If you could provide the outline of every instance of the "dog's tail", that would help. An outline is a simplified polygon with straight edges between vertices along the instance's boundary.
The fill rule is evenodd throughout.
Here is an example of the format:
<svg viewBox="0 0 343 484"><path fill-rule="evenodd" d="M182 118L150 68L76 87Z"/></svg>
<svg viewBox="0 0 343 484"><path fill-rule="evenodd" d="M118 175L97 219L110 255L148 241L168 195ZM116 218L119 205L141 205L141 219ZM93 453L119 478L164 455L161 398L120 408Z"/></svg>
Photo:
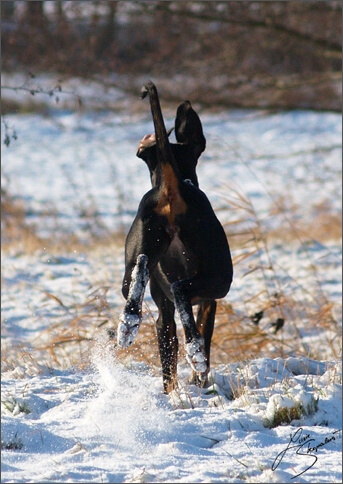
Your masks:
<svg viewBox="0 0 343 484"><path fill-rule="evenodd" d="M156 185L159 187L158 194L157 204L154 210L158 214L167 218L170 225L175 224L175 217L186 212L186 205L180 193L180 187L181 177L169 141L163 118L156 86L150 80L141 88L141 98L144 99L149 94L151 110L155 129L157 158L158 162L156 169Z"/></svg>
<svg viewBox="0 0 343 484"><path fill-rule="evenodd" d="M158 161L162 164L167 164L171 165L175 173L178 175L178 170L170 144L164 122L159 100L157 89L152 81L148 81L141 89L141 99L144 99L148 94L149 96L152 116L155 130L157 155Z"/></svg>

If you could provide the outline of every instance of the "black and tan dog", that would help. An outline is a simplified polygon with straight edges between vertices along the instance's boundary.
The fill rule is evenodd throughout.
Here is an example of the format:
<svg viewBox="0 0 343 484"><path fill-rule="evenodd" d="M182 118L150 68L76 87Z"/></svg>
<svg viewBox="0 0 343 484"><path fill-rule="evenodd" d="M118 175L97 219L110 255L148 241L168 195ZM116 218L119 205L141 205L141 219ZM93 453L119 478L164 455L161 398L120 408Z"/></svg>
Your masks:
<svg viewBox="0 0 343 484"><path fill-rule="evenodd" d="M142 87L141 98L149 94L155 134L145 136L140 143L137 155L148 164L153 188L144 195L126 240L125 253L125 272L122 291L127 301L118 328L118 345L125 348L131 345L138 332L142 319L142 302L146 285L150 279L151 294L158 308L157 331L163 376L164 392L169 393L176 385L178 344L174 314L176 308L185 333L186 357L193 371L191 381L201 386L206 385L210 366L210 348L216 309L216 299L225 297L230 288L233 272L230 251L225 233L213 210L207 197L199 188L195 170L198 159L206 145L200 119L187 100L178 107L175 123L176 143L170 143L163 119L156 87L151 81ZM192 305L199 305L196 322L193 315Z"/></svg>

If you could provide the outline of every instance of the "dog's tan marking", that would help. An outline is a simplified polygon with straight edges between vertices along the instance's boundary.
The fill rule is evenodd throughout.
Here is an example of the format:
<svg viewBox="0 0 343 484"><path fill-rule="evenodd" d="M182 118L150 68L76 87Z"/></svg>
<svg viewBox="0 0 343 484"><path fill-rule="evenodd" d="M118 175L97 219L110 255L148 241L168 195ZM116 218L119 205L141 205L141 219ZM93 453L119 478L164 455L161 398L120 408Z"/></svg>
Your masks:
<svg viewBox="0 0 343 484"><path fill-rule="evenodd" d="M160 191L160 194L157 205L154 210L158 215L165 216L168 220L169 225L173 225L175 222L175 216L186 213L187 206L179 192L177 177L171 165L167 164L162 164L162 183Z"/></svg>

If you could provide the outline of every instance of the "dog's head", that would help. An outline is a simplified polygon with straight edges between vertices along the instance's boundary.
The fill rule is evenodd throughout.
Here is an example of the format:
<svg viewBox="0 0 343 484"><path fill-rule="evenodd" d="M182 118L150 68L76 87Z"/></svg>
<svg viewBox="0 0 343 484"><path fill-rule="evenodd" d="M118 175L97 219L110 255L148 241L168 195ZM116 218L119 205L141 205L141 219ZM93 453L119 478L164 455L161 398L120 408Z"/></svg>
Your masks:
<svg viewBox="0 0 343 484"><path fill-rule="evenodd" d="M198 186L198 182L196 174L196 167L198 159L206 146L206 140L203 134L202 125L200 119L197 114L193 109L189 101L185 101L178 106L175 122L175 132L177 143L171 143L173 154L181 176L184 179L190 179L194 185ZM153 133L144 136L140 142L136 155L145 161L149 169L152 184L155 185L155 170L158 162L156 150L156 135ZM168 137L174 128L167 130Z"/></svg>

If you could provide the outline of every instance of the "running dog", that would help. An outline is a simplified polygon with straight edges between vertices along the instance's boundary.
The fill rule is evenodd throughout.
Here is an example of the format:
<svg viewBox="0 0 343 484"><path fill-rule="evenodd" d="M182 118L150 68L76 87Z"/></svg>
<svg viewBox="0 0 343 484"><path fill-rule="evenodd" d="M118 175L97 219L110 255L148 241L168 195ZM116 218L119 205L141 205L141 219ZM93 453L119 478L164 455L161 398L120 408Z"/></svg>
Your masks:
<svg viewBox="0 0 343 484"><path fill-rule="evenodd" d="M191 383L206 387L210 366L210 349L216 310L216 299L225 297L229 291L233 275L231 255L226 235L222 226L218 220L206 195L199 189L196 168L197 162L206 145L201 122L188 100L178 106L175 124L176 143L170 143L163 119L157 89L150 80L142 87L141 98L149 97L155 133L144 137L139 145L137 156L143 159L149 168L152 185L152 189L143 196L136 215L126 239L125 250L125 271L122 288L126 303L118 325L117 340L119 347L126 348L132 344L138 332L142 319L142 303L146 286L149 280L152 297L158 307L157 332L162 369L164 393L169 393L177 386L177 370L178 342L174 317L176 308L185 333L186 358L192 369ZM193 314L193 305L199 305L196 320Z"/></svg>

